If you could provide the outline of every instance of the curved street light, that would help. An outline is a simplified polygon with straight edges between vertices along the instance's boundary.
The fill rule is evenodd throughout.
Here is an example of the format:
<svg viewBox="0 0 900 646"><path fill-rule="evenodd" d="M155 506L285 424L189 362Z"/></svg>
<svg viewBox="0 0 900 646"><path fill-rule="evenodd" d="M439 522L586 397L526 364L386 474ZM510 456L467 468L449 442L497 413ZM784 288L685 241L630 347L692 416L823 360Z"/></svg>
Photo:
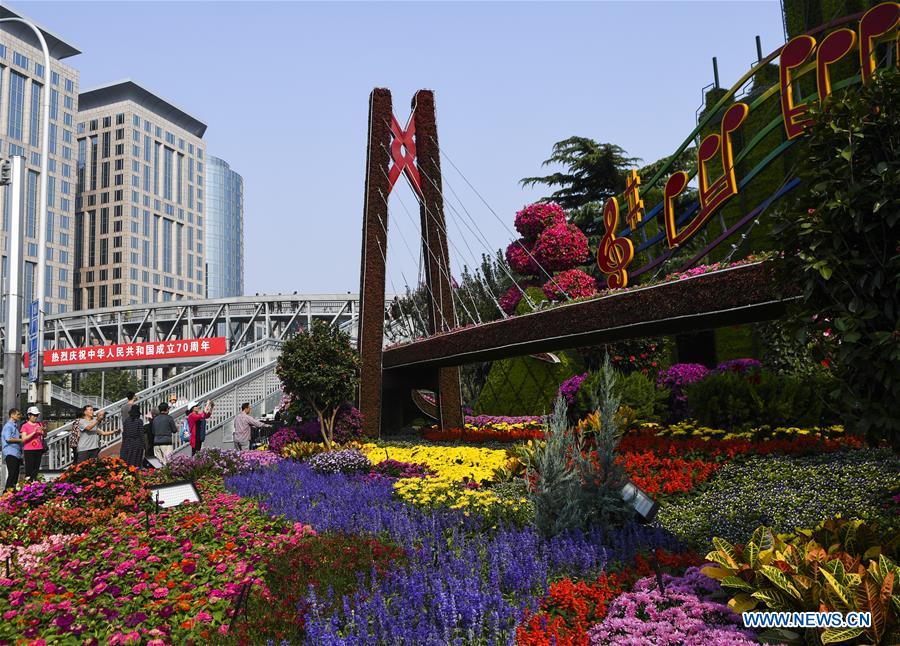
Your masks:
<svg viewBox="0 0 900 646"><path fill-rule="evenodd" d="M40 343L37 359L39 377L42 369L43 329L43 322L46 281L46 250L47 204L49 148L50 102L52 72L49 50L43 34L35 24L21 17L0 18L0 23L9 22L18 22L30 28L34 33L40 44L44 59L44 78L42 103L41 148L38 224L36 233L38 252L38 258L35 279L35 287L32 296L38 300L38 319L37 324Z"/></svg>

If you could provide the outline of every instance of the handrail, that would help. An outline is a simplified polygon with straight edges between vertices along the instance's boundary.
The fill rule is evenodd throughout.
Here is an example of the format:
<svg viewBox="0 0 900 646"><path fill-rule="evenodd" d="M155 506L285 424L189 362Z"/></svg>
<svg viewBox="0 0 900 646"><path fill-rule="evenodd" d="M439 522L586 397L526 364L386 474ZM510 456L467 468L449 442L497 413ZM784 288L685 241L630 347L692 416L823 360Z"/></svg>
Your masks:
<svg viewBox="0 0 900 646"><path fill-rule="evenodd" d="M261 369L270 370L274 376L274 363L284 342L268 338L253 343L229 354L206 363L137 393L137 404L146 416L164 397L174 393L178 398L177 406L169 412L175 419L185 415L187 405L191 400L204 398L227 389L235 383L241 383L258 374ZM51 470L62 468L71 462L72 456L66 441L71 431L72 421L49 433L47 438L48 458ZM122 410L127 401L123 399L101 408L108 413L99 425L101 431L112 431L111 435L100 438L101 447L106 447L120 441ZM179 438L173 438L174 448L180 447Z"/></svg>
<svg viewBox="0 0 900 646"><path fill-rule="evenodd" d="M221 431L223 435L228 426L234 419L239 411L240 404L246 402L251 403L251 414L257 417L270 401L280 401L282 390L280 382L275 371L275 362L250 373L236 383L228 384L208 396L216 402L212 415L207 423L206 436L208 442L212 434ZM175 452L185 448L187 444L179 441L174 448Z"/></svg>

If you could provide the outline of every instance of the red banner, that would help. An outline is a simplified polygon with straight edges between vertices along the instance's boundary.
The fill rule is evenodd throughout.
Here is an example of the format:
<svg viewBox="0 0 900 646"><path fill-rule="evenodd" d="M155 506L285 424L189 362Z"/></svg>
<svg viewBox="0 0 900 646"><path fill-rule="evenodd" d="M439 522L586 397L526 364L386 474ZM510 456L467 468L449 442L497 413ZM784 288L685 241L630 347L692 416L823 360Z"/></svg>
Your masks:
<svg viewBox="0 0 900 646"><path fill-rule="evenodd" d="M55 367L71 365L100 364L122 362L170 360L199 357L213 357L227 354L227 344L225 336L209 338L121 344L44 351L44 367Z"/></svg>

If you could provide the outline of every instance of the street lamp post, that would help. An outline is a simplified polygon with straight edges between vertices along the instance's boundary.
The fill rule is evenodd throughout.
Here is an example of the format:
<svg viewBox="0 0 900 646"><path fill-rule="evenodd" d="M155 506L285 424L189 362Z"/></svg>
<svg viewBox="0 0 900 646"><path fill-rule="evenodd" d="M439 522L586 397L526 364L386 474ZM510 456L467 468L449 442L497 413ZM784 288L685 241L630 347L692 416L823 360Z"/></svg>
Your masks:
<svg viewBox="0 0 900 646"><path fill-rule="evenodd" d="M45 305L46 273L46 255L47 205L49 150L50 102L52 74L50 54L45 37L39 28L31 22L20 17L0 18L0 22L18 22L30 28L34 33L42 49L44 61L44 78L42 102L41 143L38 224L36 233L38 253L33 300L38 300L37 326L39 343L37 356L38 382L42 376L43 344L43 321ZM14 333L9 329L8 334Z"/></svg>

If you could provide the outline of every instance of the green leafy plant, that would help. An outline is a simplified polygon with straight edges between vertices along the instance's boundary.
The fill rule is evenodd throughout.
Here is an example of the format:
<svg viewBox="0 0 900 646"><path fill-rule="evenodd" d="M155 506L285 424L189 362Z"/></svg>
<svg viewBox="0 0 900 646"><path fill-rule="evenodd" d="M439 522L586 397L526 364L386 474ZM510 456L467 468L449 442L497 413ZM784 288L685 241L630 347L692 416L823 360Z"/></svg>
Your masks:
<svg viewBox="0 0 900 646"><path fill-rule="evenodd" d="M616 461L617 449L621 436L616 421L620 400L615 394L616 376L607 359L602 372L602 377L592 397L599 419L599 425L592 433L577 432L568 425L566 401L562 396L557 398L553 413L547 420L546 444L536 444L526 472L530 495L535 509L535 523L539 531L547 535L555 535L566 531L597 526L607 529L621 525L631 520L633 514L628 502L623 499L621 492L627 480L623 467Z"/></svg>
<svg viewBox="0 0 900 646"><path fill-rule="evenodd" d="M661 422L667 413L667 403L670 397L668 389L658 388L650 377L640 372L634 372L624 375L616 371L614 383L614 395L619 399L620 412L628 414L621 416L619 428L625 432L633 423L644 422ZM595 401L596 393L604 377L604 370L602 369L590 372L575 397L573 408L574 417L581 419L595 411Z"/></svg>
<svg viewBox="0 0 900 646"><path fill-rule="evenodd" d="M760 371L741 373L728 371L710 375L685 387L688 407L697 420L707 426L730 429L742 429L766 424L775 425L826 426L835 421L834 403L829 393L836 387L834 379L826 373L821 372L802 376L796 376Z"/></svg>
<svg viewBox="0 0 900 646"><path fill-rule="evenodd" d="M871 612L872 624L869 628L838 629L830 628L816 633L816 639L824 643L842 642L861 637L868 643L878 643L896 630L900 612L900 569L886 553L877 537L878 531L859 520L832 519L815 529L784 535L778 534L768 527L758 527L745 546L733 545L721 538L713 538L714 549L705 557L716 565L702 569L707 576L719 580L723 588L736 592L728 604L736 613L744 612L762 605L774 611L804 611Z"/></svg>
<svg viewBox="0 0 900 646"><path fill-rule="evenodd" d="M837 339L831 349L835 373L840 378L842 399L854 429L873 443L886 438L900 451L900 417L896 413L896 403L900 398L900 318L900 175L900 73L893 69L878 73L868 85L835 95L812 111L813 122L805 136L806 146L801 173L805 190L778 216L779 222L773 231L774 241L783 252L781 279L791 292L803 295L792 319L794 327L815 337L829 334Z"/></svg>
<svg viewBox="0 0 900 646"><path fill-rule="evenodd" d="M349 336L337 328L320 321L314 321L312 327L307 333L299 334L285 343L277 364L277 372L285 393L293 399L305 401L316 413L326 446L330 451L333 441L333 432L337 413L344 402L353 398L358 381L359 361L358 353L351 346Z"/></svg>

